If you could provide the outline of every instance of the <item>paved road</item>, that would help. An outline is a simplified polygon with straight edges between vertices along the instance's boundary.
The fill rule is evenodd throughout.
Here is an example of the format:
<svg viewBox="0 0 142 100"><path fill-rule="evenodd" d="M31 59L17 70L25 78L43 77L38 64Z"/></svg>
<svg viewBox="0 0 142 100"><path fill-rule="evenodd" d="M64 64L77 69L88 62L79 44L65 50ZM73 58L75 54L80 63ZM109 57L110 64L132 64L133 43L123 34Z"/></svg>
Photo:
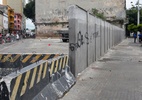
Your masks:
<svg viewBox="0 0 142 100"><path fill-rule="evenodd" d="M142 100L142 47L139 46L141 45L137 43L133 43L133 39L126 39L121 43L117 46L112 48L107 54L98 61L92 64L78 77L76 85L60 100Z"/></svg>
<svg viewBox="0 0 142 100"><path fill-rule="evenodd" d="M68 43L65 43L60 40L62 39L53 39L47 38L49 39L26 39L14 42L15 43L11 43L1 44L0 47L0 53L44 53L42 54L46 53L63 54L61 53L68 54Z"/></svg>

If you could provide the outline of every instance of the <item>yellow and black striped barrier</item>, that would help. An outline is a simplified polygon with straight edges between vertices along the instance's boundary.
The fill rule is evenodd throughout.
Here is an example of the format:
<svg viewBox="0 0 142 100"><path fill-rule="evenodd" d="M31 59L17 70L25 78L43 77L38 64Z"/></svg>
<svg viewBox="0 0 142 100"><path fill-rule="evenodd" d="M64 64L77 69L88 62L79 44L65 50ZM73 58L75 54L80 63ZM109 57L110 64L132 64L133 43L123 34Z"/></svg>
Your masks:
<svg viewBox="0 0 142 100"><path fill-rule="evenodd" d="M0 54L0 68L16 68L20 66L25 67L33 63L37 62L41 60L46 60L58 57L60 55L58 54Z"/></svg>
<svg viewBox="0 0 142 100"><path fill-rule="evenodd" d="M42 64L41 62L39 66L39 64L31 69L21 74L20 74L16 77L12 79L11 84L11 91L10 96L11 100L21 100L23 98L32 97L36 95L37 93L37 91L39 91L46 86L46 85L49 81L48 68L48 62L42 62ZM36 87L39 86L38 90L36 90ZM33 66L33 65L29 67L29 68ZM35 63L34 65L36 65Z"/></svg>
<svg viewBox="0 0 142 100"><path fill-rule="evenodd" d="M53 76L51 75L57 73L58 70L58 72L65 68L68 64L68 56L62 56L64 57L60 57L59 59L54 59L50 62L49 60L50 66L50 70L49 68L50 72L50 76Z"/></svg>
<svg viewBox="0 0 142 100"><path fill-rule="evenodd" d="M66 55L62 56L59 56L56 58L49 60L41 60L37 63L34 63L28 66L21 69L20 73L16 72L14 72L2 78L3 82L7 83L6 84L10 83L10 86L6 88L10 89L9 90L10 100L31 100L39 94L46 86L52 82L51 77L53 75L58 73L62 74L68 64L68 56ZM55 80L57 80L61 77L59 77ZM36 56L37 60L39 57ZM4 96L0 96L0 98L2 97ZM9 95L7 94L6 94L4 95ZM1 99L3 100L3 98Z"/></svg>

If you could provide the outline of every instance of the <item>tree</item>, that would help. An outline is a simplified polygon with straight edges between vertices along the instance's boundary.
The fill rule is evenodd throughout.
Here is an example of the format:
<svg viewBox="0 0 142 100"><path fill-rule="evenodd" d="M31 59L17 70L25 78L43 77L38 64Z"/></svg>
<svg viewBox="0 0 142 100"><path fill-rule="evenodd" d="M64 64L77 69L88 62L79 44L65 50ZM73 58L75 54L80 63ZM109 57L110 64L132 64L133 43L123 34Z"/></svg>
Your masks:
<svg viewBox="0 0 142 100"><path fill-rule="evenodd" d="M137 25L131 24L129 25L128 26L128 30L131 32L137 32L138 30L138 29Z"/></svg>
<svg viewBox="0 0 142 100"><path fill-rule="evenodd" d="M126 10L126 14L129 21L129 24L135 24L136 26L137 22L137 7L133 7L131 8ZM140 9L140 23L142 23L142 9Z"/></svg>
<svg viewBox="0 0 142 100"><path fill-rule="evenodd" d="M106 20L106 16L105 18L103 11L101 14L96 8L93 8L92 11L93 14L99 18L102 18L100 19Z"/></svg>
<svg viewBox="0 0 142 100"><path fill-rule="evenodd" d="M29 0L29 4L28 2L24 8L24 12L23 12L26 17L32 20L32 22L35 22L35 0Z"/></svg>
<svg viewBox="0 0 142 100"><path fill-rule="evenodd" d="M131 32L138 31L138 27L135 25L137 25L137 7L132 6L134 7L131 8L126 10L126 14L128 19L128 22L130 23L126 24L126 35L129 36L130 36L130 34ZM140 23L142 23L142 9L140 9ZM137 28L137 29L136 31L136 26Z"/></svg>
<svg viewBox="0 0 142 100"><path fill-rule="evenodd" d="M137 27L139 32L142 32L142 24L139 24Z"/></svg>

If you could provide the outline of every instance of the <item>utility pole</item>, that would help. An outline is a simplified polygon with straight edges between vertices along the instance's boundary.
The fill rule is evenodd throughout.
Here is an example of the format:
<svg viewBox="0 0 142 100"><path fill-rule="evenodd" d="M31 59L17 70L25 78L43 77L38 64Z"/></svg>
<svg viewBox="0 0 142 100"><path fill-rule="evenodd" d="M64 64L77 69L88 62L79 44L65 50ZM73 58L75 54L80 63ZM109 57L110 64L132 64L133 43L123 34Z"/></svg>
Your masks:
<svg viewBox="0 0 142 100"><path fill-rule="evenodd" d="M137 25L141 24L140 23L140 5L142 5L142 4L140 4L139 0L138 0L136 4L134 4L138 6L136 6L137 10ZM131 2L131 3L134 8L134 5L132 3L134 2Z"/></svg>
<svg viewBox="0 0 142 100"><path fill-rule="evenodd" d="M140 6L139 1L140 0L138 0L137 4L138 2L137 6L138 4L137 9L138 9L137 16L137 25L141 24L140 23L140 9L139 4Z"/></svg>

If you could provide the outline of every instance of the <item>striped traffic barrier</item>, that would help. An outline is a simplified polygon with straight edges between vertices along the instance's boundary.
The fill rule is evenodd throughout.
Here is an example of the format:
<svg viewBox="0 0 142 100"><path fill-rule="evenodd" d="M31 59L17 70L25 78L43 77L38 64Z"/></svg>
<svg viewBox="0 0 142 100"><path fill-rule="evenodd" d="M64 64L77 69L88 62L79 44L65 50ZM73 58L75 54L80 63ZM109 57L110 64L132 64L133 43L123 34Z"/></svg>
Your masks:
<svg viewBox="0 0 142 100"><path fill-rule="evenodd" d="M51 76L56 73L57 73L57 70L59 72L65 68L68 64L68 56L66 55L67 56L60 57L56 59L52 59L49 61L48 62L50 65L50 70L49 68L50 72L50 76Z"/></svg>
<svg viewBox="0 0 142 100"><path fill-rule="evenodd" d="M4 76L12 72L25 67L31 64L36 63L37 63L41 60L47 60L55 58L61 55L62 54L0 54L0 71L4 70L3 69L8 71L5 73L0 73L0 76Z"/></svg>
<svg viewBox="0 0 142 100"><path fill-rule="evenodd" d="M38 93L37 91L37 87L38 89L38 91L39 91L46 86L49 81L49 80L48 63L46 62L39 62L39 64L33 64L22 69L20 72L22 72L22 74L17 74L17 72L15 72L5 77L7 78L11 76L15 76L16 74L16 77L13 77L11 81L10 92L11 90L10 95L10 99L13 100L20 100L24 98L24 99L28 97L28 98L32 98L34 96ZM37 86L41 87L39 89Z"/></svg>
<svg viewBox="0 0 142 100"><path fill-rule="evenodd" d="M65 57L62 57L58 59L53 60L50 62L49 60L48 62L50 66L49 68L50 76L50 82L37 96L32 99L34 100L46 100L44 99L51 100L55 100L60 98L75 84L76 80L73 74L71 73L70 68L68 65L68 56L63 56Z"/></svg>
<svg viewBox="0 0 142 100"><path fill-rule="evenodd" d="M71 86L69 82L73 81L72 82L72 86L75 82L74 75L70 76L71 77L73 77L69 79L67 75L65 75L65 73L67 74L68 72L67 68L69 68L68 65L68 56L66 55L63 56L58 56L58 57L51 60L41 60L37 63L34 63L28 66L21 69L20 73L18 72L14 72L2 78L1 81L2 82L6 83L7 87L7 89L9 92L10 93L5 92L5 95L9 95L10 100L26 100L24 99L30 100L40 98L42 98L41 96L41 92L44 91L44 93L49 93L45 96L50 100L51 99L51 95L48 94L52 94L52 98L57 98L61 97ZM62 90L62 94L58 92L61 90ZM65 82L63 83L60 82ZM1 95L0 98L2 97ZM66 89L67 87L68 89ZM41 100L43 99L39 99ZM54 79L56 80L53 80ZM63 85L65 86L62 86Z"/></svg>

